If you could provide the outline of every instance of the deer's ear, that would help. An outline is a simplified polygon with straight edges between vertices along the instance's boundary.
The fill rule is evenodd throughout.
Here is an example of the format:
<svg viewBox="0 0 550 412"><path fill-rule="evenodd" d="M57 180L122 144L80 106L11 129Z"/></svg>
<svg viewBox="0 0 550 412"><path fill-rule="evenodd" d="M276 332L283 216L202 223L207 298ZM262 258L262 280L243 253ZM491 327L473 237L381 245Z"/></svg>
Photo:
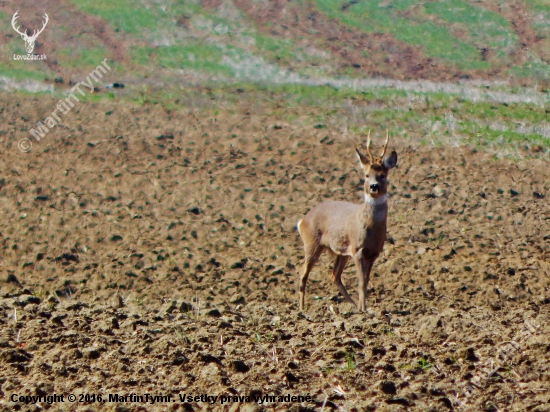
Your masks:
<svg viewBox="0 0 550 412"><path fill-rule="evenodd" d="M395 151L391 151L393 152L387 156L383 159L383 165L386 169L390 169L395 167L397 164L397 154Z"/></svg>
<svg viewBox="0 0 550 412"><path fill-rule="evenodd" d="M356 148L356 152L359 162L360 160L361 165L366 165L370 164L369 159L368 157L363 154Z"/></svg>

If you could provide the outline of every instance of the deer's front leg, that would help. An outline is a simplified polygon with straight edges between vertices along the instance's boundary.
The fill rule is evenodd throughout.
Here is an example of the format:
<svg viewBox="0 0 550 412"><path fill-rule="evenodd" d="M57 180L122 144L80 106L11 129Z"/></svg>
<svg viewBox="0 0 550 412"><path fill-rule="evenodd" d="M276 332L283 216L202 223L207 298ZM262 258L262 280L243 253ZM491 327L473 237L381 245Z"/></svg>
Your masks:
<svg viewBox="0 0 550 412"><path fill-rule="evenodd" d="M370 274L374 261L375 260L367 260L363 254L363 249L361 249L355 254L354 259L357 268L358 288L358 296L359 294L358 309L361 311L366 311L366 295L368 284L370 278Z"/></svg>

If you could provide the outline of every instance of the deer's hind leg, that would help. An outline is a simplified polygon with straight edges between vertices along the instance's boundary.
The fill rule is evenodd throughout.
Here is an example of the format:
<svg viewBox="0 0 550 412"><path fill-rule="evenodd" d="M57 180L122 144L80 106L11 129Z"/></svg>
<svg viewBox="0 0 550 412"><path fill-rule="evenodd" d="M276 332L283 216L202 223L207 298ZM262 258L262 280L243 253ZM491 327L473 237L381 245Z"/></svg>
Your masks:
<svg viewBox="0 0 550 412"><path fill-rule="evenodd" d="M348 293L343 284L341 278L342 273L350 257L341 255L337 255L335 260L332 274L332 278L337 287L340 292L348 302L350 302L355 305L355 303Z"/></svg>
<svg viewBox="0 0 550 412"><path fill-rule="evenodd" d="M317 243L313 243L315 244L305 245L305 260L302 268L300 272L299 283L299 298L300 310L304 310L304 305L306 285L309 273L317 262L324 249L325 248Z"/></svg>

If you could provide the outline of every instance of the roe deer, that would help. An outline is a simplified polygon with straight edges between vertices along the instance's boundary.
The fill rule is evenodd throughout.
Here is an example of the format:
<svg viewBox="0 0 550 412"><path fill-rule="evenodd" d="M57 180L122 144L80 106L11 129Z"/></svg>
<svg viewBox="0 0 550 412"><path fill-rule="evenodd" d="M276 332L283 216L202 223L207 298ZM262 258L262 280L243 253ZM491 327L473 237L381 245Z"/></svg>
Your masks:
<svg viewBox="0 0 550 412"><path fill-rule="evenodd" d="M304 244L305 260L299 279L299 290L300 310L304 310L304 301L307 278L310 272L324 250L328 250L335 259L332 275L332 279L345 299L356 305L347 292L341 280L342 273L351 256L354 260L357 270L359 302L357 306L360 311L366 310L365 296L372 266L382 250L386 237L388 171L397 165L397 155L395 151L384 157L389 140L389 131L381 156L374 158L370 151L370 131L367 146L368 157L356 149L360 163L365 173L364 196L365 202L361 205L338 201L331 201L320 204L313 208L298 222L297 227Z"/></svg>

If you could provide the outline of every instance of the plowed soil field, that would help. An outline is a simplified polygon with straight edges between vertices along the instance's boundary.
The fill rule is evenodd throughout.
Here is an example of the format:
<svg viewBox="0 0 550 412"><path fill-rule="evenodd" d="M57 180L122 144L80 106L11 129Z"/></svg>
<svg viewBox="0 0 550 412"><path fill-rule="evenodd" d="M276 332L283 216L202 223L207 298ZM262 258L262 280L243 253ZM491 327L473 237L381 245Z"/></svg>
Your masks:
<svg viewBox="0 0 550 412"><path fill-rule="evenodd" d="M419 146L411 136L394 137L389 146L399 153L398 168L390 172L388 241L373 270L365 314L342 300L330 279L331 262L325 255L309 277L305 312L298 311L297 274L304 253L294 224L313 206L327 199L361 202L362 181L353 149L363 136L341 135L327 126L300 124L300 113L265 114L252 104L231 110L165 110L156 106L107 103L84 104L24 154L17 149L17 140L29 137L27 128L56 107L52 101L14 96L1 112L0 254L0 410L98 411L178 410L253 411L401 411L405 410L550 411L550 295L550 164L545 157L508 160L466 147L447 148ZM343 275L348 290L356 298L355 267L350 263ZM35 396L64 395L51 405ZM376 130L374 145L378 147L386 131Z"/></svg>

